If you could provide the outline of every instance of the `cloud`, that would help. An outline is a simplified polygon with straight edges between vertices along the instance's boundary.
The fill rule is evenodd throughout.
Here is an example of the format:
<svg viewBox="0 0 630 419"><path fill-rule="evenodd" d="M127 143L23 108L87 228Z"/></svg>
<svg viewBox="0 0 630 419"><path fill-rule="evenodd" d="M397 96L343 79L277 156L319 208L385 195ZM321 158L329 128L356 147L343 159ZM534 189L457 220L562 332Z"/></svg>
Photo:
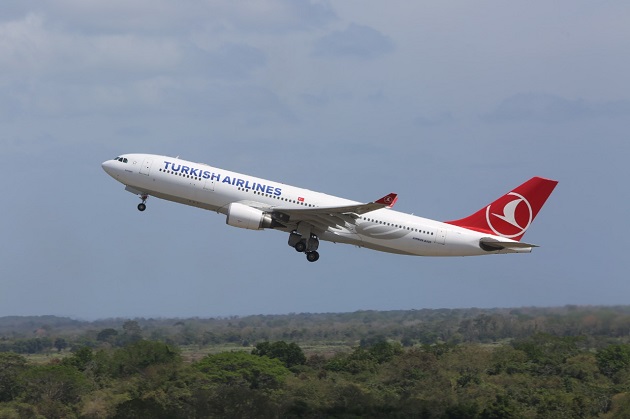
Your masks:
<svg viewBox="0 0 630 419"><path fill-rule="evenodd" d="M199 70L205 74L216 78L231 79L243 79L248 77L252 71L265 65L266 61L266 56L258 49L247 45L239 44L226 44L215 50L208 53L206 58L200 62Z"/></svg>
<svg viewBox="0 0 630 419"><path fill-rule="evenodd" d="M246 84L235 86L229 86L213 83L205 84L201 82L198 84L194 83L184 86L177 86L172 89L165 89L164 94L163 110L170 114L196 115L211 119L222 119L228 117L236 117L252 125L279 119L286 123L294 122L296 117L292 110L284 104L278 95L268 89L253 85Z"/></svg>
<svg viewBox="0 0 630 419"><path fill-rule="evenodd" d="M225 43L212 49L201 48L186 39L170 38L155 36L151 37L135 34L114 34L80 37L51 28L41 15L29 15L22 19L0 25L0 55L1 77L43 77L49 79L64 79L79 83L95 80L124 79L151 78L159 75L200 73L206 76L230 79L246 77L252 70L265 64L265 56L261 51L249 45L236 43Z"/></svg>
<svg viewBox="0 0 630 419"><path fill-rule="evenodd" d="M345 102L355 99L354 98L351 92L326 88L318 92L308 92L300 93L298 96L301 102L311 107L325 107L336 103Z"/></svg>
<svg viewBox="0 0 630 419"><path fill-rule="evenodd" d="M605 117L617 117L630 115L630 101L613 101L597 104L588 102L582 99L571 100L550 94L534 93L520 93L504 99L490 114L482 116L483 120L490 122L525 122L558 123L588 118Z"/></svg>
<svg viewBox="0 0 630 419"><path fill-rule="evenodd" d="M33 10L37 10L62 26L83 34L105 34L128 32L165 35L195 31L205 28L220 30L266 33L276 33L290 31L298 31L323 25L336 17L328 2L315 2L307 0L263 0L236 2L229 0L200 1L196 0L182 0L175 2L168 0L136 0L131 2L124 0L95 1L77 0L60 0L53 2L42 0L25 1L21 0L4 0L3 11L4 20L27 14Z"/></svg>
<svg viewBox="0 0 630 419"><path fill-rule="evenodd" d="M49 2L38 0L27 2L9 0L6 5L9 13L0 18L0 116L4 121L17 116L38 117L57 117L93 114L114 115L173 112L197 114L208 111L209 115L240 114L249 110L254 115L272 113L285 120L294 120L294 116L267 86L256 86L253 79L257 71L268 67L268 58L258 33L283 34L289 31L305 31L336 18L328 2L273 0L239 3L228 1L203 2L187 0L175 3L164 0L139 0L132 3L120 0L100 1L59 0L53 7ZM243 102L233 99L238 94L245 94ZM265 107L265 111L254 109L251 104Z"/></svg>
<svg viewBox="0 0 630 419"><path fill-rule="evenodd" d="M432 127L447 124L453 121L454 119L451 112L446 111L435 114L429 115L422 115L415 118L415 125L422 127Z"/></svg>
<svg viewBox="0 0 630 419"><path fill-rule="evenodd" d="M313 51L313 55L317 56L334 57L347 57L365 59L371 59L394 51L394 45L391 39L372 28L365 26L355 24L351 24L348 28L342 31L336 31L318 40L315 45Z"/></svg>
<svg viewBox="0 0 630 419"><path fill-rule="evenodd" d="M223 120L227 117L250 124L259 124L274 121L292 123L296 121L296 115L282 100L278 95L269 89L252 84L242 83L230 85L199 79L181 80L169 77L158 77L151 79L131 82L108 86L89 85L85 86L65 84L11 87L0 89L0 120L10 120L17 117L42 118L84 117L89 115L125 118L131 116L135 117L164 115L169 116L181 115L192 119L201 117L205 120Z"/></svg>
<svg viewBox="0 0 630 419"><path fill-rule="evenodd" d="M173 109L164 100L180 87L182 91L177 97L198 90L207 93L209 85L214 81L221 81L246 83L254 71L266 65L266 55L257 48L241 43L226 43L210 48L202 48L185 39L171 38L138 34L102 34L87 36L78 36L57 29L40 14L31 14L18 20L0 24L0 107L3 119L21 115L42 116L85 115L90 113L119 114L131 111ZM185 107L174 111L189 109Z"/></svg>
<svg viewBox="0 0 630 419"><path fill-rule="evenodd" d="M223 0L224 7L232 9L231 22L241 30L246 31L254 31L274 33L301 31L323 26L338 18L329 2L315 2L307 0L278 0L235 2L228 0Z"/></svg>

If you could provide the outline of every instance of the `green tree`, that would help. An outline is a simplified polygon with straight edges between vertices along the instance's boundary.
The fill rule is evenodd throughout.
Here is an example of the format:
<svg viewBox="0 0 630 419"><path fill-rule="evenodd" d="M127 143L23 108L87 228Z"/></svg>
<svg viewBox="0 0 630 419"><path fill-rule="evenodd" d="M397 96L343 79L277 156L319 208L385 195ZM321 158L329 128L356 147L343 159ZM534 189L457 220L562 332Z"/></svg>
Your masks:
<svg viewBox="0 0 630 419"><path fill-rule="evenodd" d="M394 342L390 343L386 341L380 341L370 346L368 350L370 354L374 357L375 361L380 364L391 361L396 355L400 355L403 351L403 350L400 344Z"/></svg>
<svg viewBox="0 0 630 419"><path fill-rule="evenodd" d="M0 404L0 418L5 419L42 419L42 415L38 413L36 406L30 404L17 402L13 402L11 403L4 403Z"/></svg>
<svg viewBox="0 0 630 419"><path fill-rule="evenodd" d="M423 344L422 346L423 350L434 355L438 358L440 358L445 355L453 351L456 346L451 343L437 343L435 344Z"/></svg>
<svg viewBox="0 0 630 419"><path fill-rule="evenodd" d="M165 419L181 417L177 412L170 411L162 406L154 397L144 398L139 398L138 397L125 401L117 406L115 415L112 415L114 419L142 418Z"/></svg>
<svg viewBox="0 0 630 419"><path fill-rule="evenodd" d="M89 389L87 381L83 375L74 367L66 365L56 364L58 365L40 365L32 367L22 375L25 385L25 400L30 402L36 405L40 413L47 417L64 417L69 415L68 408L78 403L82 394L86 393Z"/></svg>
<svg viewBox="0 0 630 419"><path fill-rule="evenodd" d="M290 368L296 365L302 365L306 363L306 358L301 348L295 343L288 344L283 341L277 341L272 343L268 342L264 342L258 343L251 353L255 355L278 359L283 362L286 367Z"/></svg>
<svg viewBox="0 0 630 419"><path fill-rule="evenodd" d="M521 417L522 416L518 414L517 410L508 397L497 395L495 402L485 408L480 415L480 419L509 419Z"/></svg>
<svg viewBox="0 0 630 419"><path fill-rule="evenodd" d="M120 345L124 345L142 340L142 330L138 322L134 320L129 320L124 322L122 327L123 329L123 333L118 339Z"/></svg>
<svg viewBox="0 0 630 419"><path fill-rule="evenodd" d="M0 402L4 402L13 400L21 392L20 375L26 370L26 358L20 355L13 353L0 353Z"/></svg>
<svg viewBox="0 0 630 419"><path fill-rule="evenodd" d="M242 352L226 352L207 356L193 366L204 374L212 383L250 387L252 389L274 389L279 387L290 373L280 360L263 357Z"/></svg>
<svg viewBox="0 0 630 419"><path fill-rule="evenodd" d="M129 320L124 322L122 327L123 329L124 334L131 336L137 337L141 337L141 333L142 331L140 326L138 322L134 320Z"/></svg>
<svg viewBox="0 0 630 419"><path fill-rule="evenodd" d="M76 368L80 371L84 371L90 367L94 360L93 353L92 349L88 347L84 346L74 351L73 355L62 360L62 364L72 366Z"/></svg>
<svg viewBox="0 0 630 419"><path fill-rule="evenodd" d="M350 354L338 354L329 360L329 361L326 365L326 370L339 372L343 371L354 375L361 374L371 374L375 372L377 368L377 362L374 356L369 350L362 347L358 347Z"/></svg>
<svg viewBox="0 0 630 419"><path fill-rule="evenodd" d="M68 346L68 345L67 341L63 338L56 338L54 342L54 347L60 352Z"/></svg>
<svg viewBox="0 0 630 419"><path fill-rule="evenodd" d="M97 336L97 340L103 342L114 343L115 340L118 335L118 331L112 328L107 328L100 331Z"/></svg>
<svg viewBox="0 0 630 419"><path fill-rule="evenodd" d="M83 396L81 404L80 417L86 419L92 419L109 418L114 417L120 405L130 400L131 396L127 393L120 393L120 390L110 387L93 391L87 395Z"/></svg>
<svg viewBox="0 0 630 419"><path fill-rule="evenodd" d="M286 416L281 414L281 408L277 398L267 392L254 389L244 386L237 386L224 384L220 384L215 386L212 390L198 390L194 392L192 402L197 415L193 417L232 419L239 419L243 418L254 419L261 419L287 417L291 418L297 416ZM182 417L180 414L170 417Z"/></svg>
<svg viewBox="0 0 630 419"><path fill-rule="evenodd" d="M146 341L142 340L129 344L122 348L115 350L111 357L110 366L110 372L116 377L122 377L127 376L141 372L148 367L153 365L166 364L180 361L180 356L178 350L162 342Z"/></svg>
<svg viewBox="0 0 630 419"><path fill-rule="evenodd" d="M512 344L515 349L523 351L532 365L531 371L537 374L544 375L553 375L559 373L567 359L578 354L580 351L577 344L583 338L577 337L559 337L543 333L539 333L530 337L516 341Z"/></svg>
<svg viewBox="0 0 630 419"><path fill-rule="evenodd" d="M478 406L474 403L466 403L452 404L445 409L445 414L441 417L444 419L474 419L478 418Z"/></svg>
<svg viewBox="0 0 630 419"><path fill-rule="evenodd" d="M620 393L614 396L613 395L610 411L600 417L607 419L630 418L630 393L624 392L626 393Z"/></svg>
<svg viewBox="0 0 630 419"><path fill-rule="evenodd" d="M13 349L15 352L22 353L33 354L43 352L48 350L52 348L52 343L51 339L47 337L41 338L24 339L16 340L13 345Z"/></svg>
<svg viewBox="0 0 630 419"><path fill-rule="evenodd" d="M527 354L510 346L501 346L494 349L491 357L492 367L488 369L488 374L493 375L498 375L503 373L512 374L524 372L526 369Z"/></svg>
<svg viewBox="0 0 630 419"><path fill-rule="evenodd" d="M121 398L114 392L108 395L110 400L103 400L99 398L92 398L92 408L96 414L97 409L111 411L112 406L116 408L113 417L126 418L132 417L143 418L181 418L196 417L192 404L192 391L201 380L202 375L188 366L184 367L180 355L161 359L144 366L138 374L128 375L117 380L118 385L125 389L126 399Z"/></svg>
<svg viewBox="0 0 630 419"><path fill-rule="evenodd" d="M630 345L626 344L612 344L603 349L598 351L596 355L598 367L603 374L609 377L613 377L618 372L629 367L630 365Z"/></svg>

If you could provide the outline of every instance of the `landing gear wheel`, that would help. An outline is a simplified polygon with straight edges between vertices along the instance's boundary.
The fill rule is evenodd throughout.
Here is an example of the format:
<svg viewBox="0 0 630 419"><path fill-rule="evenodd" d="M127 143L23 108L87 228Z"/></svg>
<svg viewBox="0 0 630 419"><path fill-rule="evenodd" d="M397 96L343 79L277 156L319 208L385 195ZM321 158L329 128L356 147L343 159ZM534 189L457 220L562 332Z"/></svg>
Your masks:
<svg viewBox="0 0 630 419"><path fill-rule="evenodd" d="M309 262L316 262L319 258L319 254L317 251L314 251L306 253L306 257Z"/></svg>
<svg viewBox="0 0 630 419"><path fill-rule="evenodd" d="M302 240L297 243L296 243L294 247L297 252L304 252L306 249L306 244L304 240Z"/></svg>
<svg viewBox="0 0 630 419"><path fill-rule="evenodd" d="M146 205L145 203L149 196L148 194L144 194L140 196L140 197L142 201L137 207L140 212L141 210L141 212L146 210Z"/></svg>

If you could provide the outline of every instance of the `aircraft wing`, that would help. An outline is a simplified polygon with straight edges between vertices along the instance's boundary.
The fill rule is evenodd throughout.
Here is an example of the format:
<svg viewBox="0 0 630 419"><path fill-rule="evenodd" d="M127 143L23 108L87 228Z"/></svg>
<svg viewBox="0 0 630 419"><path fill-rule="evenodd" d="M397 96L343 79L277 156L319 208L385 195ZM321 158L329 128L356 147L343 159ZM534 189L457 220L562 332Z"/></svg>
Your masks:
<svg viewBox="0 0 630 419"><path fill-rule="evenodd" d="M285 222L296 223L302 221L306 221L312 224L319 229L325 230L329 227L339 227L348 223L352 224L360 215L383 208L391 208L395 203L397 199L397 194L391 193L373 202L343 206L310 208L287 208L277 207L273 208L273 213L280 222Z"/></svg>

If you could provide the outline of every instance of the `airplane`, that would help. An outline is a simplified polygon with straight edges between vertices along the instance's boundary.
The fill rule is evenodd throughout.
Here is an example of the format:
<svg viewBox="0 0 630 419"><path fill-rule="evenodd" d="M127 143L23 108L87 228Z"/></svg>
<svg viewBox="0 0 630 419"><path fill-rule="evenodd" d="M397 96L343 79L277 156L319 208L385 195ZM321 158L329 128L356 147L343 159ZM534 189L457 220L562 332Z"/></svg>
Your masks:
<svg viewBox="0 0 630 419"><path fill-rule="evenodd" d="M146 200L151 196L224 214L228 225L249 230L273 229L289 233L288 244L298 252L304 253L309 262L318 261L320 240L353 245L396 254L424 256L468 256L513 253L529 253L536 245L520 241L558 182L540 177L534 177L468 217L456 220L441 222L392 210L399 195L392 193L368 203L350 200L181 159L153 154L125 154L102 163L103 169L113 178L124 185L126 190L140 197L139 211L146 211Z"/></svg>

